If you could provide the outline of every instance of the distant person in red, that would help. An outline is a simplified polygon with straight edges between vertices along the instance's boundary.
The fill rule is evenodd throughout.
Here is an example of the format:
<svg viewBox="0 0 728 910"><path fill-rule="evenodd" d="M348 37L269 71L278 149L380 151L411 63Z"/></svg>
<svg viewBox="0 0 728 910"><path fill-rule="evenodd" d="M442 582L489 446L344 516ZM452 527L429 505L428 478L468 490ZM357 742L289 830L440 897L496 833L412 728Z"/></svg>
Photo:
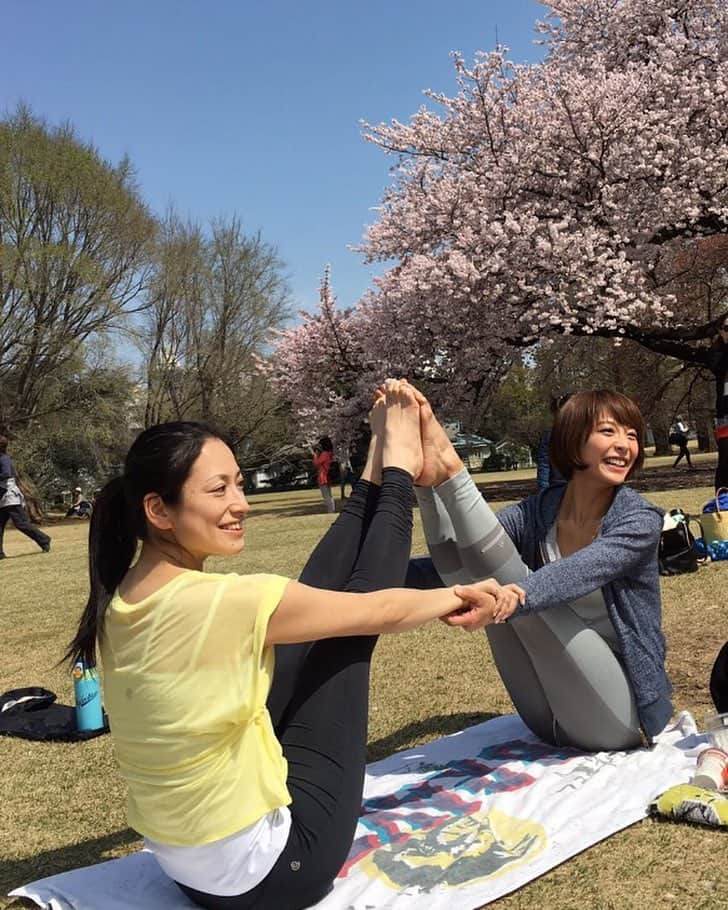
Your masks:
<svg viewBox="0 0 728 910"><path fill-rule="evenodd" d="M314 455L313 462L318 471L317 478L317 482L322 495L327 513L335 513L335 505L331 487L331 480L330 475L333 458L333 445L329 436L322 436L314 450Z"/></svg>

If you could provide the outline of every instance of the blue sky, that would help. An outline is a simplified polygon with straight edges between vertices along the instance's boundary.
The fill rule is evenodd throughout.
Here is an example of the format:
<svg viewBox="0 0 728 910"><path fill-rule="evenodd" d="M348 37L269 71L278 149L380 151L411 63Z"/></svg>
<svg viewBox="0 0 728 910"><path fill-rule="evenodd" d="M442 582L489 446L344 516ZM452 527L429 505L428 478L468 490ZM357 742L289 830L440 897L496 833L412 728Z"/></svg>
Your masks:
<svg viewBox="0 0 728 910"><path fill-rule="evenodd" d="M238 214L247 232L260 231L284 259L295 306L311 309L317 301L319 281L326 263L332 263L332 285L342 306L353 305L371 283L371 269L348 247L359 242L387 183L390 158L362 139L359 121L407 120L424 101L423 88L455 93L455 83L450 51L459 50L470 60L476 50L492 49L497 39L511 48L511 56L521 62L540 58L532 25L545 11L535 0L456 0L448 6L432 0L308 0L210 0L127 0L115 4L85 1L3 0L2 11L4 39L0 61L0 111L7 114L22 100L51 122L70 120L83 138L94 142L104 157L116 162L125 152L133 160L144 199L160 215L172 203L180 214L204 223L213 216Z"/></svg>

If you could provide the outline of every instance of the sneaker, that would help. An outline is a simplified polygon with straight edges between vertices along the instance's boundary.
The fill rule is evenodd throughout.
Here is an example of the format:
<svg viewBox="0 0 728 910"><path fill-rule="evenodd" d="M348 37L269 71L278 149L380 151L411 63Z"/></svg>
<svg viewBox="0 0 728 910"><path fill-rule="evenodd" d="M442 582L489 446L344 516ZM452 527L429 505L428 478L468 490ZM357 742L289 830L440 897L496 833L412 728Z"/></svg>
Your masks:
<svg viewBox="0 0 728 910"><path fill-rule="evenodd" d="M48 541L48 542L40 546L42 550L45 554L46 553L50 552L51 546L51 540Z"/></svg>

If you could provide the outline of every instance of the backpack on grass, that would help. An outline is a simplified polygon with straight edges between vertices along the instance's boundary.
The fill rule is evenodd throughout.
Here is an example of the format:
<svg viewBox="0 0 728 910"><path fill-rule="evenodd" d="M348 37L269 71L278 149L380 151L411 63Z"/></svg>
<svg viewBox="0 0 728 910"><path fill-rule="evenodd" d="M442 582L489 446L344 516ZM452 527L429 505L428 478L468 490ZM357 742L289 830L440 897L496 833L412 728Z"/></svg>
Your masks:
<svg viewBox="0 0 728 910"><path fill-rule="evenodd" d="M659 543L658 556L659 569L660 575L668 576L694 572L698 569L700 558L696 545L695 537L689 528L690 518L680 509L672 509L665 517Z"/></svg>

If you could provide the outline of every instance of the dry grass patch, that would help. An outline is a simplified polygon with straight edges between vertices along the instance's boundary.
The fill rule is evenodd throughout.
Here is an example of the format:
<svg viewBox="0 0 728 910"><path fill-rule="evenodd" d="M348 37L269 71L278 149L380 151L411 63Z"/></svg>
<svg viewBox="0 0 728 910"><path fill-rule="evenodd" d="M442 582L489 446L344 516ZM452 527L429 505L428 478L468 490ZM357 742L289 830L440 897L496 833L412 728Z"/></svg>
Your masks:
<svg viewBox="0 0 728 910"><path fill-rule="evenodd" d="M29 880L131 852L140 846L140 838L125 825L124 786L115 767L109 736L79 744L43 744L0 738L3 768L0 790L0 894ZM724 863L728 850L725 833L647 820L621 832L497 903L506 910L542 910L546 908L601 910L673 906L697 910L728 907ZM415 632L383 638L377 648L372 674L370 759L378 759L392 752L445 734L513 709L489 657L484 636L463 634L436 623ZM71 703L72 689L68 670L56 667L86 595L85 540L88 524L78 522L54 526L52 553L38 556L34 544L12 531L7 536L8 559L0 563L0 612L3 640L0 691L24 685L42 685L56 692L61 702ZM705 566L696 575L663 579L665 626L677 709L690 709L699 721L712 709L707 683L711 664L727 633L725 597L728 563ZM254 497L245 554L223 564L230 570L295 575L332 519L323 513L318 490ZM711 491L704 489L650 495L659 505L697 512ZM425 551L417 515L415 552ZM0 905L19 909L23 904L0 899Z"/></svg>

